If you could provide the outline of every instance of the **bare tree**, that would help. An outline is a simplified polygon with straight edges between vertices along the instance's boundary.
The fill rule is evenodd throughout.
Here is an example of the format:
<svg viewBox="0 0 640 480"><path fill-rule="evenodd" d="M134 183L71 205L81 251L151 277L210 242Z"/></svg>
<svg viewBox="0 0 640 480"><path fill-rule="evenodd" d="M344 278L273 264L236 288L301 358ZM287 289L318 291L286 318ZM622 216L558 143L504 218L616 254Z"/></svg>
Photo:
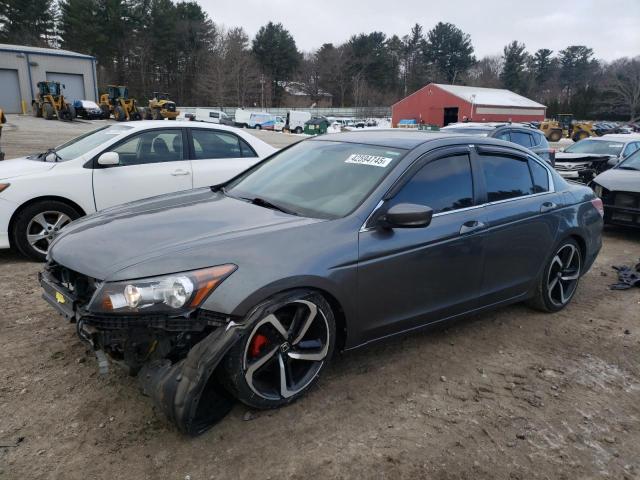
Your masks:
<svg viewBox="0 0 640 480"><path fill-rule="evenodd" d="M606 87L607 91L611 93L615 102L629 113L630 121L635 121L640 115L640 56L632 59L625 58L617 60L611 65L610 70L611 73L608 79Z"/></svg>

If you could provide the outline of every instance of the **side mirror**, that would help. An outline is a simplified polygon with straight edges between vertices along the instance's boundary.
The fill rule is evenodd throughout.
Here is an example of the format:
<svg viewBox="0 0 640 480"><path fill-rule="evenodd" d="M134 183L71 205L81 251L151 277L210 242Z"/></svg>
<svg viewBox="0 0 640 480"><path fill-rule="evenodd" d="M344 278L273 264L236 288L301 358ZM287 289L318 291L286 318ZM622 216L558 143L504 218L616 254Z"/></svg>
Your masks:
<svg viewBox="0 0 640 480"><path fill-rule="evenodd" d="M557 151L562 152L566 151L565 150L564 148L561 148Z"/></svg>
<svg viewBox="0 0 640 480"><path fill-rule="evenodd" d="M428 226L431 222L433 214L433 210L427 206L406 203L403 203L392 206L380 219L380 223L383 228L420 228Z"/></svg>
<svg viewBox="0 0 640 480"><path fill-rule="evenodd" d="M106 152L102 153L98 159L98 164L102 166L114 166L120 164L119 155L117 152Z"/></svg>

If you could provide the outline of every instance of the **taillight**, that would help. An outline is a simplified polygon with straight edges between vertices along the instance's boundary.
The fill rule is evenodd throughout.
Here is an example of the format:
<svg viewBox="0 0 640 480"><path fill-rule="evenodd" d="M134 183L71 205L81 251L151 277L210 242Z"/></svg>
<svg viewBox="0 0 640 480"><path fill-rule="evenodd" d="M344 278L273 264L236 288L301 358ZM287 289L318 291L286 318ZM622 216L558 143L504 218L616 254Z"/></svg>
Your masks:
<svg viewBox="0 0 640 480"><path fill-rule="evenodd" d="M593 205L602 217L604 217L604 209L602 200L600 198L596 198L591 200L592 205Z"/></svg>

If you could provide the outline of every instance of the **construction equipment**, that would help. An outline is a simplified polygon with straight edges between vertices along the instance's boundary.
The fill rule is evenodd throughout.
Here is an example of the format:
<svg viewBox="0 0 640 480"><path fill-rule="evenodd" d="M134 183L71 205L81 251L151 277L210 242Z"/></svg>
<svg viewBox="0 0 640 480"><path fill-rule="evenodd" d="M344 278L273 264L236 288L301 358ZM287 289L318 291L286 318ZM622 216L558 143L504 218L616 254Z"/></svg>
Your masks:
<svg viewBox="0 0 640 480"><path fill-rule="evenodd" d="M546 137L549 141L556 142L563 138L570 138L575 142L582 140L589 137L602 135L597 128L595 128L593 122L577 122L573 120L573 114L558 114L551 120L546 120L541 123L539 128L543 131Z"/></svg>
<svg viewBox="0 0 640 480"><path fill-rule="evenodd" d="M169 99L168 93L154 92L153 94L153 98L149 100L149 104L147 108L144 109L144 118L148 120L162 120L164 119L175 120L178 116L180 112L176 108L176 104Z"/></svg>
<svg viewBox="0 0 640 480"><path fill-rule="evenodd" d="M71 121L76 117L75 108L70 104L66 102L64 97L61 92L61 86L59 82L49 81L42 81L37 83L38 92L35 99L32 102L32 111L34 116L38 117L42 117L48 120L56 118L60 120Z"/></svg>
<svg viewBox="0 0 640 480"><path fill-rule="evenodd" d="M99 104L105 119L113 115L116 121L142 120L142 115L140 109L138 109L136 100L128 97L128 88L124 86L108 85L107 92L101 95Z"/></svg>

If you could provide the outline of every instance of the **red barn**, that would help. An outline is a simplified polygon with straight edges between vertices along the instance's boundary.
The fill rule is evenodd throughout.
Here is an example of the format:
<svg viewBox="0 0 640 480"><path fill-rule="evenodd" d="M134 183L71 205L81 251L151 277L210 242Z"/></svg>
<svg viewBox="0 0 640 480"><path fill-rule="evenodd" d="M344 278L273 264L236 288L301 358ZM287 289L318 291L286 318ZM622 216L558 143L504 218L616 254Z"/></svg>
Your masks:
<svg viewBox="0 0 640 480"><path fill-rule="evenodd" d="M430 124L442 126L461 121L492 122L510 121L517 122L540 121L544 120L546 107L534 101L508 90L431 83L392 105L392 125L396 128L400 120L414 120L418 123Z"/></svg>

